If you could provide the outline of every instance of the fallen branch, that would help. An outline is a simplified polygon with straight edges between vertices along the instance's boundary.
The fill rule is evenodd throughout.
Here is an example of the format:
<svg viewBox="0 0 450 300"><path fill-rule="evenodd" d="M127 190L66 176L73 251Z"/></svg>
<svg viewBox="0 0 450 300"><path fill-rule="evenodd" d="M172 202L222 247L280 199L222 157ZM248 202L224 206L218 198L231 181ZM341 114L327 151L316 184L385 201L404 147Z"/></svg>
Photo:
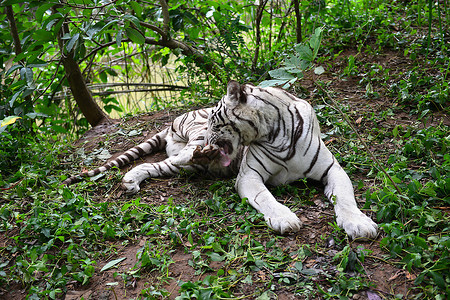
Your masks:
<svg viewBox="0 0 450 300"><path fill-rule="evenodd" d="M24 178L23 178L18 181L14 183L10 186L6 188L0 188L0 191L4 191L9 190L13 188L23 181Z"/></svg>

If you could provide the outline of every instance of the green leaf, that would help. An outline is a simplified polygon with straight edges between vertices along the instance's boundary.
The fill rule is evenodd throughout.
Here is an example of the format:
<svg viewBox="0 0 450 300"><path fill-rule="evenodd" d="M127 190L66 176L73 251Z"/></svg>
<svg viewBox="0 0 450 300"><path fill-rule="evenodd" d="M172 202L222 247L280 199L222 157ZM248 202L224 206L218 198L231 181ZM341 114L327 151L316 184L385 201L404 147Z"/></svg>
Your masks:
<svg viewBox="0 0 450 300"><path fill-rule="evenodd" d="M271 298L268 293L270 291L267 291L265 292L256 298L256 300L270 300Z"/></svg>
<svg viewBox="0 0 450 300"><path fill-rule="evenodd" d="M107 74L103 69L99 74L99 76L102 82L105 83L106 83L108 78L107 79Z"/></svg>
<svg viewBox="0 0 450 300"><path fill-rule="evenodd" d="M35 40L43 42L47 42L53 39L53 33L50 31L43 29L38 29L34 31L33 35L32 35Z"/></svg>
<svg viewBox="0 0 450 300"><path fill-rule="evenodd" d="M0 126L1 127L9 125L15 123L17 119L21 119L21 117L17 116L10 116L5 118L4 118L1 123Z"/></svg>
<svg viewBox="0 0 450 300"><path fill-rule="evenodd" d="M116 43L117 47L121 47L122 39L123 35L123 31L121 30L120 29L117 33L116 38Z"/></svg>
<svg viewBox="0 0 450 300"><path fill-rule="evenodd" d="M145 42L145 38L140 32L133 28L126 28L125 30L126 34L130 40L138 44L144 44Z"/></svg>
<svg viewBox="0 0 450 300"><path fill-rule="evenodd" d="M37 59L32 63L27 64L28 67L33 68L38 68L45 67L49 64L48 63L42 60L38 59Z"/></svg>
<svg viewBox="0 0 450 300"><path fill-rule="evenodd" d="M135 16L128 14L124 16L124 19L130 21L135 25L138 27L140 26L140 22L138 18Z"/></svg>
<svg viewBox="0 0 450 300"><path fill-rule="evenodd" d="M289 68L298 68L301 64L301 59L295 55L293 55L291 56L285 60L285 66Z"/></svg>
<svg viewBox="0 0 450 300"><path fill-rule="evenodd" d="M52 27L52 31L54 35L58 34L58 33L60 30L63 24L64 20L63 18L62 18L58 20L56 24Z"/></svg>
<svg viewBox="0 0 450 300"><path fill-rule="evenodd" d="M300 272L303 274L309 276L313 276L318 274L322 272L320 269L304 269Z"/></svg>
<svg viewBox="0 0 450 300"><path fill-rule="evenodd" d="M139 18L140 17L141 17L143 9L143 7L135 1L131 1L130 4L133 10Z"/></svg>
<svg viewBox="0 0 450 300"><path fill-rule="evenodd" d="M283 85L289 80L266 80L262 82L257 86L259 86L265 88L265 87L278 86Z"/></svg>
<svg viewBox="0 0 450 300"><path fill-rule="evenodd" d="M418 246L419 246L424 249L428 249L428 245L425 239L421 237L417 236L416 236L414 240L414 244Z"/></svg>
<svg viewBox="0 0 450 300"><path fill-rule="evenodd" d="M3 6L6 6L19 3L23 3L23 1L17 0L5 0L0 3L2 7Z"/></svg>
<svg viewBox="0 0 450 300"><path fill-rule="evenodd" d="M57 22L61 20L64 20L64 15L60 13L55 13L46 18L42 23L42 29L44 29L48 31L51 31L53 25Z"/></svg>
<svg viewBox="0 0 450 300"><path fill-rule="evenodd" d="M435 271L431 271L428 273L430 273L433 278L433 279L437 286L441 287L440 288L445 290L446 286L445 280L444 280L443 276L439 273Z"/></svg>
<svg viewBox="0 0 450 300"><path fill-rule="evenodd" d="M401 125L396 125L398 126L394 127L393 132L393 136L396 137L398 136L398 130Z"/></svg>
<svg viewBox="0 0 450 300"><path fill-rule="evenodd" d="M24 90L25 90L26 86L24 86L21 88L14 94L9 102L9 106L12 107L13 107L14 104L16 100Z"/></svg>
<svg viewBox="0 0 450 300"><path fill-rule="evenodd" d="M298 261L294 264L295 269L298 271L302 271L303 267L303 266L302 262Z"/></svg>
<svg viewBox="0 0 450 300"><path fill-rule="evenodd" d="M316 28L315 32L311 37L309 43L310 46L313 50L312 62L316 57L321 43L322 37L322 28Z"/></svg>
<svg viewBox="0 0 450 300"><path fill-rule="evenodd" d="M31 68L25 67L20 70L21 79L26 81L29 84L33 82L33 72Z"/></svg>
<svg viewBox="0 0 450 300"><path fill-rule="evenodd" d="M52 123L51 127L55 132L60 133L67 133L67 129L62 126L53 124Z"/></svg>
<svg viewBox="0 0 450 300"><path fill-rule="evenodd" d="M291 85L299 78L295 77L293 78L287 82L283 85L283 89L288 89L290 86Z"/></svg>
<svg viewBox="0 0 450 300"><path fill-rule="evenodd" d="M213 252L209 254L210 259L213 261L219 261L219 262L224 260L224 258L220 255L217 253Z"/></svg>
<svg viewBox="0 0 450 300"><path fill-rule="evenodd" d="M290 73L285 69L287 68L280 68L273 70L269 71L270 76L273 78L278 79L282 79L289 80L293 78L295 78L295 76Z"/></svg>
<svg viewBox="0 0 450 300"><path fill-rule="evenodd" d="M6 72L5 77L7 76L16 70L22 67L22 65L18 64L13 66Z"/></svg>
<svg viewBox="0 0 450 300"><path fill-rule="evenodd" d="M190 28L188 32L187 32L192 40L196 40L199 36L201 29L200 27L193 27L191 28Z"/></svg>
<svg viewBox="0 0 450 300"><path fill-rule="evenodd" d="M245 279L241 281L242 283L251 284L253 283L252 277L251 275L247 275Z"/></svg>
<svg viewBox="0 0 450 300"><path fill-rule="evenodd" d="M313 53L309 46L307 45L297 45L296 44L295 49L300 59L305 60L309 62L312 62L313 60Z"/></svg>
<svg viewBox="0 0 450 300"><path fill-rule="evenodd" d="M78 34L77 32L69 41L66 45L66 50L67 52L71 52L75 44L78 40L80 36L79 32Z"/></svg>
<svg viewBox="0 0 450 300"><path fill-rule="evenodd" d="M114 267L126 259L126 257L121 257L123 258L116 259L109 262L99 271L102 272L103 272L110 269Z"/></svg>
<svg viewBox="0 0 450 300"><path fill-rule="evenodd" d="M35 13L35 17L37 22L39 23L42 22L43 17L44 13L48 10L53 6L56 4L52 2L49 3L45 3L38 7Z"/></svg>

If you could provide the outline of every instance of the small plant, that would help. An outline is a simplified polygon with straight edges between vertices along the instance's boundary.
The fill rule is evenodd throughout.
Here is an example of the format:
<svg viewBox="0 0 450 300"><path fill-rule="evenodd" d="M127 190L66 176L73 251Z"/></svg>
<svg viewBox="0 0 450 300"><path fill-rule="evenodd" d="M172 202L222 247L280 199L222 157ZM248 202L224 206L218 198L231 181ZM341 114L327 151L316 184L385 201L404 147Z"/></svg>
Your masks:
<svg viewBox="0 0 450 300"><path fill-rule="evenodd" d="M350 55L347 59L347 65L343 70L342 74L345 76L354 76L358 75L358 69L357 65L355 61L356 57L352 55Z"/></svg>
<svg viewBox="0 0 450 300"><path fill-rule="evenodd" d="M270 76L274 79L263 81L258 85L262 87L275 86L283 86L283 88L288 88L303 77L303 73L312 67L318 53L322 39L323 28L316 28L315 32L312 35L307 43L303 44L298 44L294 47L295 53L284 60L284 66L273 70L269 71ZM320 66L314 69L317 74L322 74L325 70Z"/></svg>

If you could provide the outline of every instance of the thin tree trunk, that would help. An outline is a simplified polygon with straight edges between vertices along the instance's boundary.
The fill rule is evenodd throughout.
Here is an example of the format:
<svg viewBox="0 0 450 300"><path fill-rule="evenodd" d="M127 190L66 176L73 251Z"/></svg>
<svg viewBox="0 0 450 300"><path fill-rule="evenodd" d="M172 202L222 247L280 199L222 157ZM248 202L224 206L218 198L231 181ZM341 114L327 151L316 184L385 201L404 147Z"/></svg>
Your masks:
<svg viewBox="0 0 450 300"><path fill-rule="evenodd" d="M260 1L256 14L255 26L256 34L256 47L254 55L252 62L252 66L251 68L254 72L256 69L257 63L259 55L260 46L261 42L261 38L260 25L263 13L264 8L268 1L269 0L262 0L264 1Z"/></svg>
<svg viewBox="0 0 450 300"><path fill-rule="evenodd" d="M296 24L297 22L296 31L296 38L297 44L301 43L302 39L302 30L301 19L301 15L299 7L299 0L293 0L294 4L294 8L296 16Z"/></svg>
<svg viewBox="0 0 450 300"><path fill-rule="evenodd" d="M73 50L66 54L64 50L64 42L61 37L66 33L69 33L69 29L67 23L64 23L58 36L58 42L62 57L62 61L67 79L73 96L79 108L89 124L93 127L97 125L101 122L109 119L105 112L100 108L93 98L91 93L87 86L78 64L74 58L74 52Z"/></svg>
<svg viewBox="0 0 450 300"><path fill-rule="evenodd" d="M293 4L293 2L291 2L289 6L289 7L286 12L279 30L277 38L275 42L275 44L279 43L280 42L282 37L283 37L283 33L284 29L286 26L286 22L287 18L291 13L292 8Z"/></svg>
<svg viewBox="0 0 450 300"><path fill-rule="evenodd" d="M12 7L13 6L9 5L7 6L6 7L6 13L8 20L10 24L11 33L14 43L15 51L16 55L20 54L22 51L20 40L16 24Z"/></svg>
<svg viewBox="0 0 450 300"><path fill-rule="evenodd" d="M11 36L12 36L14 43L14 47L16 56L22 53L22 50L21 43L16 23L13 10L12 5L9 5L5 7L7 18L10 25ZM25 103L28 108L31 109L33 104L32 101L31 95L29 95L24 97ZM28 123L28 126L31 127L31 122L35 122L30 119L26 119L21 121L24 122ZM26 60L22 59L20 60L23 66L25 66L25 61ZM30 130L31 134L35 134L34 130Z"/></svg>

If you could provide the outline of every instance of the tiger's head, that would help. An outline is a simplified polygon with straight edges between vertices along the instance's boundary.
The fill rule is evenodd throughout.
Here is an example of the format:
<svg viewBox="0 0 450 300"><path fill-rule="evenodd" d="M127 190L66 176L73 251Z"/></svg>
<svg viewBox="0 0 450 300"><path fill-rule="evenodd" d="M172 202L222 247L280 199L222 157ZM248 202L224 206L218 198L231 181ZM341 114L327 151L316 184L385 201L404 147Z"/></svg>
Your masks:
<svg viewBox="0 0 450 300"><path fill-rule="evenodd" d="M246 85L241 85L235 81L229 81L227 88L227 94L223 97L210 114L208 120L208 128L206 136L207 145L211 147L218 148L220 153L220 163L224 166L228 166L238 153L241 145L248 145L253 141L257 140L259 133L258 127L260 122L260 115L257 109L248 104L248 98L249 96L246 91Z"/></svg>

